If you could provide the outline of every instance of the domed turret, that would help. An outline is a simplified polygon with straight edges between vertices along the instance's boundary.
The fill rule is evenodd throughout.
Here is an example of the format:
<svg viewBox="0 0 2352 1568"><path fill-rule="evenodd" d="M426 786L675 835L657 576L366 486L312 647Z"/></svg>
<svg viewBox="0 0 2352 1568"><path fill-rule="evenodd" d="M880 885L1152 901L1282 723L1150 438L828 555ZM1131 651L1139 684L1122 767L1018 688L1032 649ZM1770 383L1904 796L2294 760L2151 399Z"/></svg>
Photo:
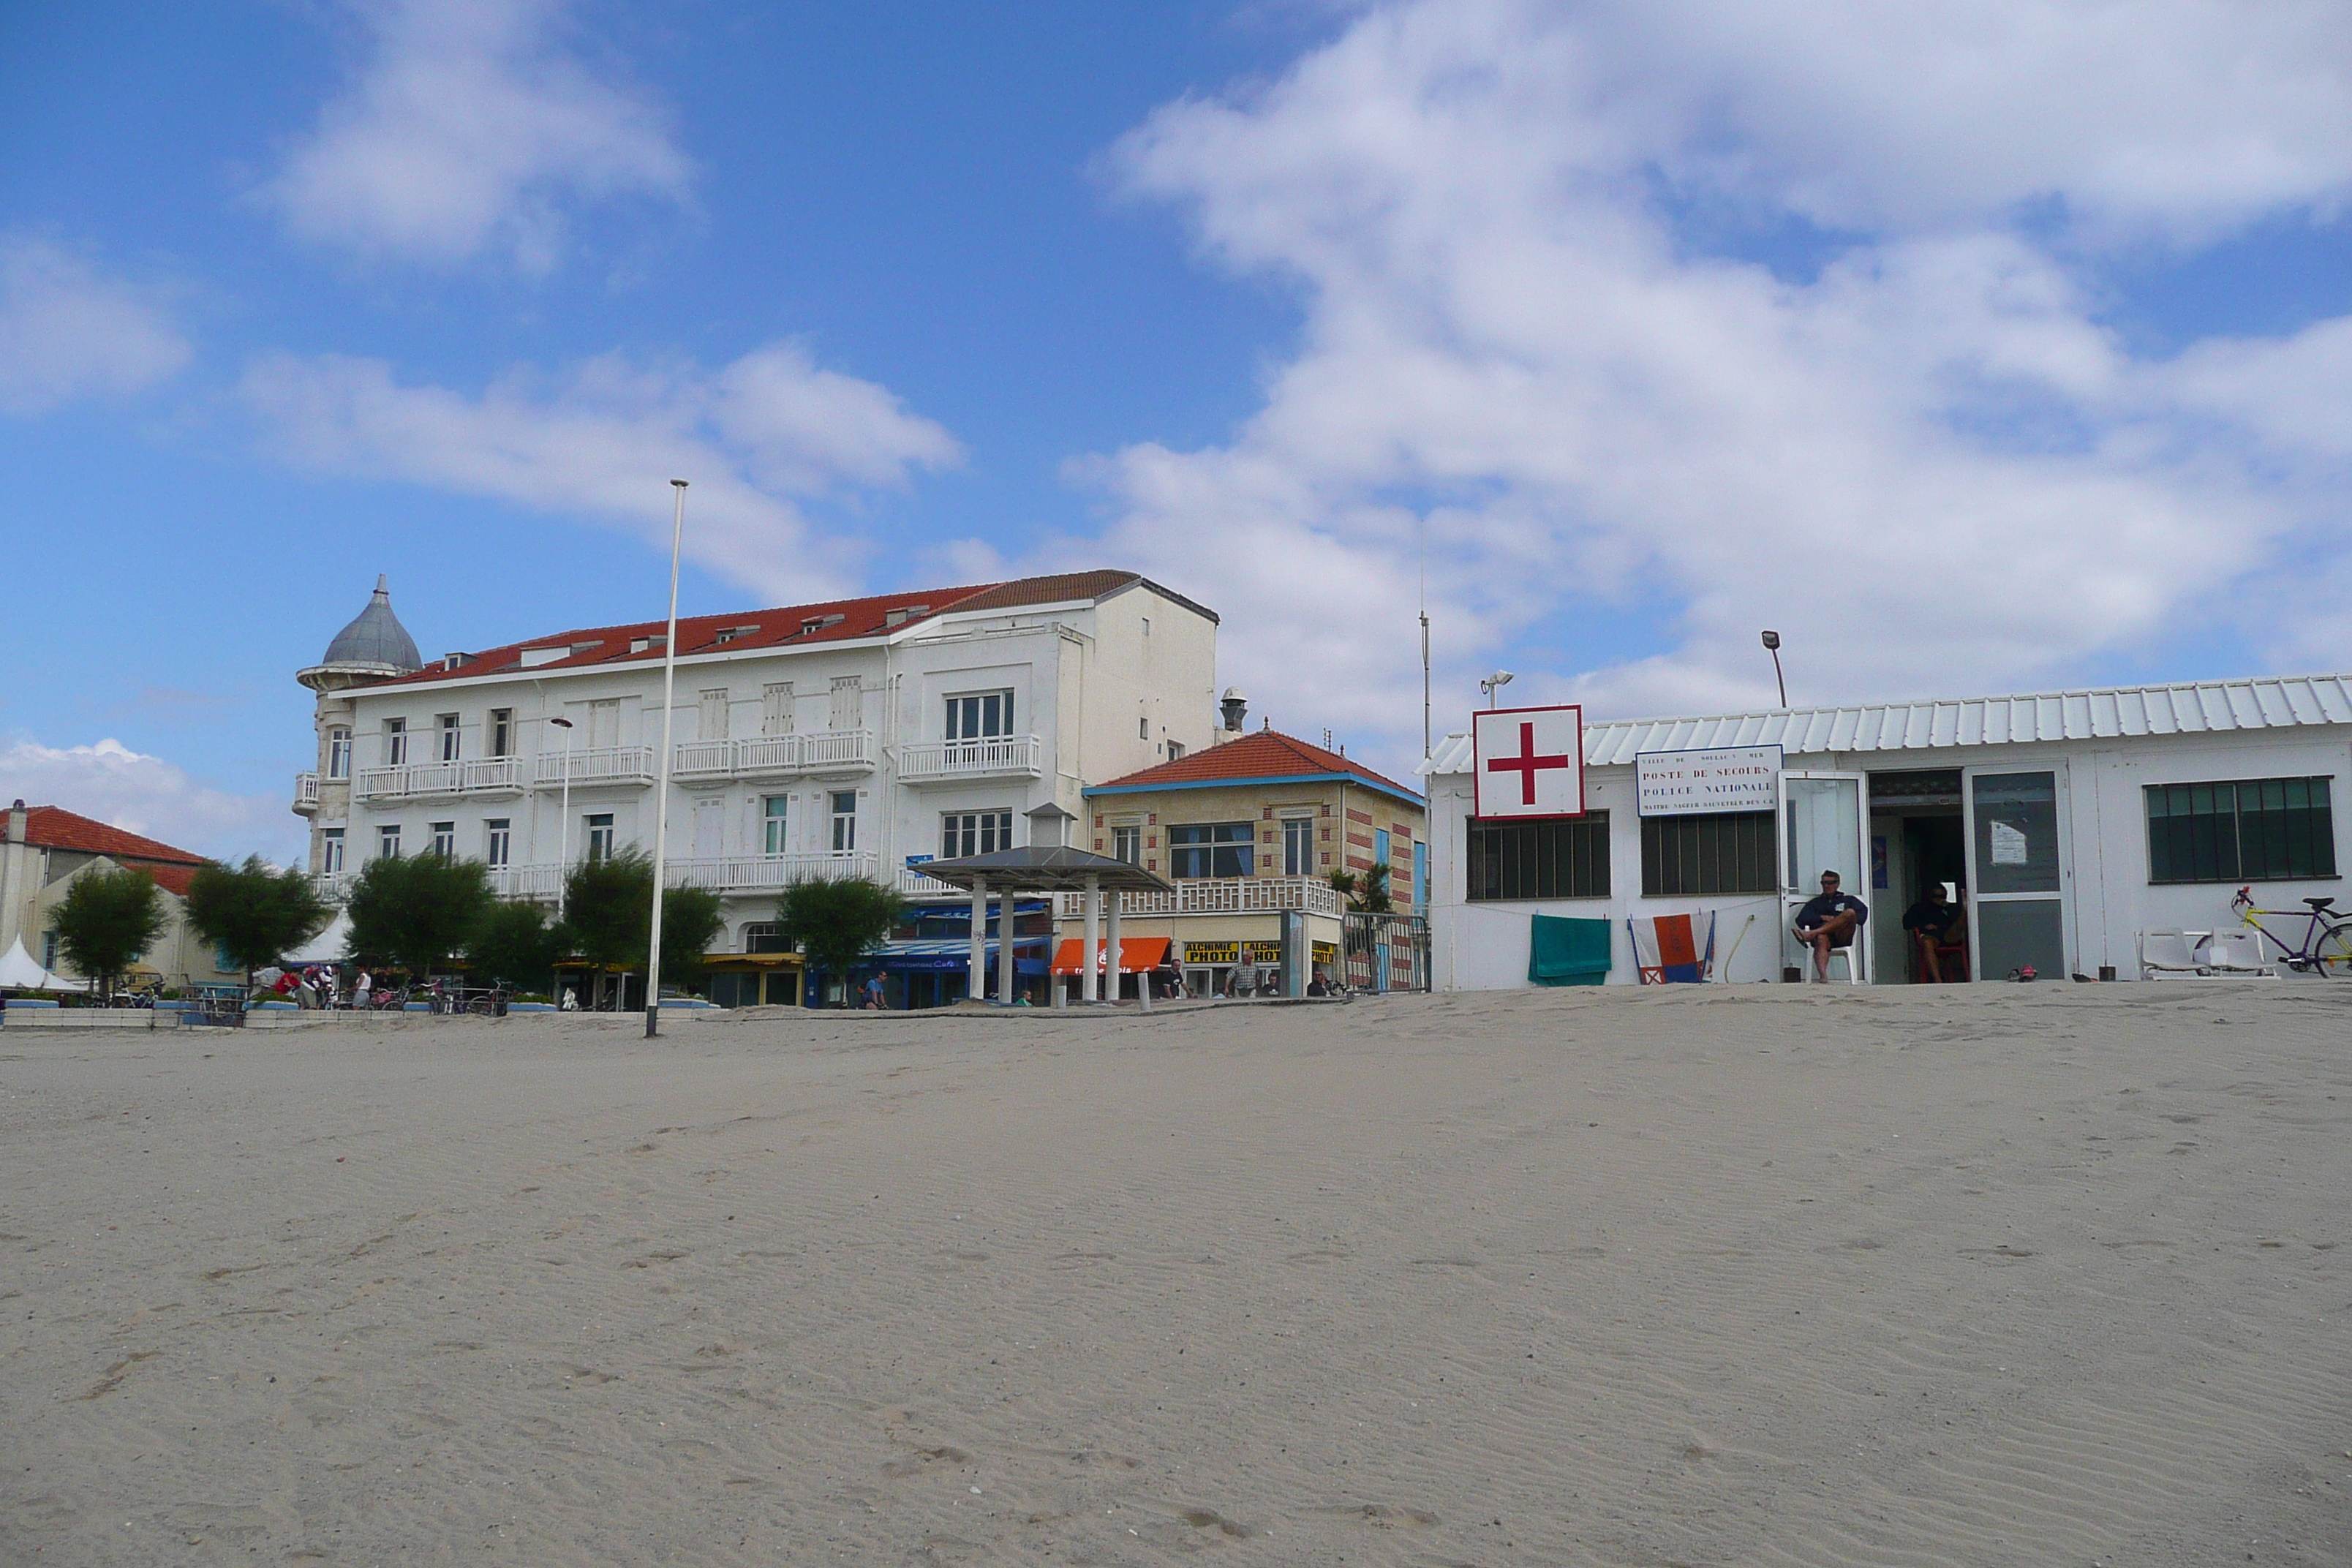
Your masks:
<svg viewBox="0 0 2352 1568"><path fill-rule="evenodd" d="M423 663L415 645L391 608L386 578L381 574L370 602L331 641L320 666L302 671L298 678L306 685L320 690L350 685L357 681L409 674L421 669Z"/></svg>

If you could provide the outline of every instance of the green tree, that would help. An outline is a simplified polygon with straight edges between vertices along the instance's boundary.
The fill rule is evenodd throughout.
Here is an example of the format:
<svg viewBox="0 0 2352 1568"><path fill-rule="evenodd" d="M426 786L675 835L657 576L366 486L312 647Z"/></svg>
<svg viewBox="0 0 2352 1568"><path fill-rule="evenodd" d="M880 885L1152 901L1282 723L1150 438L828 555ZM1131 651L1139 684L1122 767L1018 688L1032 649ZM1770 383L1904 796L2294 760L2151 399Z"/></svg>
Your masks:
<svg viewBox="0 0 2352 1568"><path fill-rule="evenodd" d="M50 925L61 953L80 973L95 982L100 998L110 993L113 981L150 948L166 929L167 920L155 883L148 873L130 868L87 871L74 879L65 896L52 910Z"/></svg>
<svg viewBox="0 0 2352 1568"><path fill-rule="evenodd" d="M466 946L477 979L486 983L504 981L522 990L551 991L555 965L566 953L570 936L565 928L550 922L545 911L534 903L519 900L493 902L482 916Z"/></svg>
<svg viewBox="0 0 2352 1568"><path fill-rule="evenodd" d="M387 856L369 861L353 882L345 906L351 923L346 947L352 956L373 962L390 962L415 975L427 974L467 946L492 903L486 866L478 861L450 859L434 853L413 857Z"/></svg>
<svg viewBox="0 0 2352 1568"><path fill-rule="evenodd" d="M1328 873L1328 882L1345 900L1349 910L1357 912L1390 913L1392 906L1389 887L1389 867L1375 864L1360 873L1337 868Z"/></svg>
<svg viewBox="0 0 2352 1568"><path fill-rule="evenodd" d="M645 968L649 950L653 873L650 860L634 848L597 860L580 862L567 876L564 899L565 919L575 954L601 966L639 973ZM662 967L665 982L685 984L701 973L703 953L723 925L719 899L707 889L673 888L664 892Z"/></svg>
<svg viewBox="0 0 2352 1568"><path fill-rule="evenodd" d="M273 868L255 854L238 867L208 862L194 873L185 904L188 926L245 972L248 990L254 970L273 963L316 935L331 921L334 910L316 894L309 876L297 868Z"/></svg>
<svg viewBox="0 0 2352 1568"><path fill-rule="evenodd" d="M777 913L782 934L800 943L810 976L827 971L846 982L861 958L906 918L906 901L892 889L866 878L803 881L789 885L778 900ZM849 1005L845 983L844 1005Z"/></svg>

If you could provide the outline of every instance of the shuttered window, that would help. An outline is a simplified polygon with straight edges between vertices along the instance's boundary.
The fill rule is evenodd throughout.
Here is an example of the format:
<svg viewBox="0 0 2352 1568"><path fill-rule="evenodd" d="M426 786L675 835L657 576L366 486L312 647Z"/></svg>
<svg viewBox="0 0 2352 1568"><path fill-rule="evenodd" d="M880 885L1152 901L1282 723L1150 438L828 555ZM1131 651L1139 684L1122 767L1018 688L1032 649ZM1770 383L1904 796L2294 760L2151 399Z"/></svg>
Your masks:
<svg viewBox="0 0 2352 1568"><path fill-rule="evenodd" d="M1467 823L1467 900L1474 901L1604 898L1610 896L1609 818L1606 811L1592 811L1579 818L1527 823L1480 823L1474 820Z"/></svg>

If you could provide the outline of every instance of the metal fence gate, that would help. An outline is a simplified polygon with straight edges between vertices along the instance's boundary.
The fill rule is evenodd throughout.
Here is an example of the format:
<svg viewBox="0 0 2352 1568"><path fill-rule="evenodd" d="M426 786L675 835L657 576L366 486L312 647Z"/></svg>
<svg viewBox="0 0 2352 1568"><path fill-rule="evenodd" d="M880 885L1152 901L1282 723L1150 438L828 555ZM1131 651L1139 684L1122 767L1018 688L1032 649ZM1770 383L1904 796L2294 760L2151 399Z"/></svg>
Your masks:
<svg viewBox="0 0 2352 1568"><path fill-rule="evenodd" d="M1431 990L1430 929L1425 918L1402 915L1353 912L1343 915L1342 945L1346 984L1353 989L1378 992L1405 991L1421 992Z"/></svg>

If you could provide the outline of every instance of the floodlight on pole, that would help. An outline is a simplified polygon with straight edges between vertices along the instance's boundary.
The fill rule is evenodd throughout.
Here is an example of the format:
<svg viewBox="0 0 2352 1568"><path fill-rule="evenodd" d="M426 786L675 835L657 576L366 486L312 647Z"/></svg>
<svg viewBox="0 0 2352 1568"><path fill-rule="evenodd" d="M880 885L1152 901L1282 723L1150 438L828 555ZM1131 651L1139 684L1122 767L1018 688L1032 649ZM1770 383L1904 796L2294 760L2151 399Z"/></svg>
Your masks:
<svg viewBox="0 0 2352 1568"><path fill-rule="evenodd" d="M570 865L568 852L569 797L572 770L572 721L566 718L551 716L547 722L564 731L564 764L560 814L557 901L557 919L562 920Z"/></svg>
<svg viewBox="0 0 2352 1568"><path fill-rule="evenodd" d="M1778 631L1767 629L1761 632L1762 646L1771 653L1780 696L1780 707L1784 710L1789 706L1779 651L1781 646L1781 639Z"/></svg>
<svg viewBox="0 0 2352 1568"><path fill-rule="evenodd" d="M657 760L652 901L646 1015L646 1037L657 1036L667 827L672 739L677 593L684 504L688 480L673 479L675 500L669 599L666 636L661 749Z"/></svg>
<svg viewBox="0 0 2352 1568"><path fill-rule="evenodd" d="M1514 679L1514 674L1507 670L1499 670L1480 680L1480 689L1488 700L1490 710L1496 706L1496 698L1499 689Z"/></svg>

